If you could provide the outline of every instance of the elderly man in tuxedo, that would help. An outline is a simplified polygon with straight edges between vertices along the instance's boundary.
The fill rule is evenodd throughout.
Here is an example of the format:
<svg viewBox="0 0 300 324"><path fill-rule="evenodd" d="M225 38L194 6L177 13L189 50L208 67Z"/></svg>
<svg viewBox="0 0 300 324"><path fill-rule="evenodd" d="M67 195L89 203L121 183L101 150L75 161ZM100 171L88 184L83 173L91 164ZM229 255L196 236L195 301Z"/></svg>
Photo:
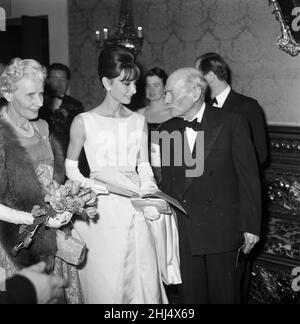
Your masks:
<svg viewBox="0 0 300 324"><path fill-rule="evenodd" d="M164 125L164 135L178 133L182 135L182 140L176 141L179 137L174 136L174 140L169 141L171 148L163 147L168 141L162 141L162 189L179 200L188 212L188 217L178 211L178 220L182 279L183 283L180 287L181 303L240 303L240 273L237 264L239 253L241 249L248 254L259 239L261 218L260 184L257 163L247 124L241 115L230 113L223 113L218 109L206 105L204 99L207 88L207 83L199 71L194 68L182 68L172 73L167 80L165 98L166 103L173 118ZM182 159L182 165L178 164L179 159L178 154L186 155L187 150L194 159L195 165L185 163L186 159ZM171 152L170 158L164 157L164 152ZM201 150L201 144L204 136L204 150ZM204 169L198 166L204 163Z"/></svg>

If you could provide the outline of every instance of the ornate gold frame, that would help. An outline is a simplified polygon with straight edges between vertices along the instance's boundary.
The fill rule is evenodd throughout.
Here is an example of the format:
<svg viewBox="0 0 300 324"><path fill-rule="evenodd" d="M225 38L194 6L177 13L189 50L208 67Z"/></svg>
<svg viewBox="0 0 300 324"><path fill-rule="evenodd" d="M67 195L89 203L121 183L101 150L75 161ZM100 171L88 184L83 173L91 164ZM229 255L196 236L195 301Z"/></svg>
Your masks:
<svg viewBox="0 0 300 324"><path fill-rule="evenodd" d="M300 50L300 44L297 43L291 33L290 28L285 21L283 17L282 11L279 4L277 0L269 0L269 5L273 4L275 9L274 9L273 13L274 13L277 20L279 21L281 28L282 35L278 38L277 43L278 46L283 50L293 56L297 55Z"/></svg>

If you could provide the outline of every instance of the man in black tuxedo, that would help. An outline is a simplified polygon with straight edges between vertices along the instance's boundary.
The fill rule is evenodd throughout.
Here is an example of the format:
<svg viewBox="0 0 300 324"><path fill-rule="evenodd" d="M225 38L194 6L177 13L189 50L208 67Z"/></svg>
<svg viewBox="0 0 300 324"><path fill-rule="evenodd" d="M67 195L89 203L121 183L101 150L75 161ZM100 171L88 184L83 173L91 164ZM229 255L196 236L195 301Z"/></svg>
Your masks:
<svg viewBox="0 0 300 324"><path fill-rule="evenodd" d="M60 144L65 158L66 156L70 139L70 128L74 117L80 113L84 112L84 107L82 103L74 98L66 94L69 84L71 76L70 69L65 65L61 63L53 63L48 68L45 86L44 101L43 107L39 110L39 118L46 120L48 122L49 126L50 135L53 135ZM89 170L84 151L79 161L79 166L81 171L85 176L89 176Z"/></svg>
<svg viewBox="0 0 300 324"><path fill-rule="evenodd" d="M260 184L255 153L248 129L247 123L241 115L232 113L226 113L205 104L204 99L208 84L196 68L183 68L174 72L169 76L166 86L165 102L174 118L164 124L165 132L161 132L162 136L179 132L184 140L178 141L174 140L169 142L171 157L164 156L164 152L169 152L168 148L163 146L167 143L162 140L162 190L180 201L188 213L188 217L178 210L179 241L182 278L183 283L180 287L180 303L241 303L240 289L239 270L236 264L240 248L244 243L243 250L248 254L259 239L261 218L260 197ZM187 149L194 159L195 165L185 163L178 165L180 148L181 154L186 156ZM203 139L204 134L204 154L199 154L199 144ZM203 175L199 171L204 159Z"/></svg>
<svg viewBox="0 0 300 324"><path fill-rule="evenodd" d="M218 53L207 53L200 56L196 59L195 66L201 72L208 83L210 92L210 98L215 101L213 105L225 111L231 111L242 115L247 120L250 130L251 136L255 149L258 162L261 166L266 161L267 155L267 151L266 128L264 115L261 107L258 102L254 99L238 93L230 87L230 68L223 58Z"/></svg>
<svg viewBox="0 0 300 324"><path fill-rule="evenodd" d="M256 153L257 160L260 166L260 172L263 172L263 165L267 157L267 148L266 127L264 115L263 111L257 100L238 93L232 89L230 85L231 73L229 66L219 54L211 52L203 54L196 59L195 66L202 74L208 83L210 92L209 95L211 101L214 101L213 105L219 108L223 111L229 111L241 114L247 120L251 135L251 137ZM251 258L247 257L244 259L248 274L244 275L246 280L243 280L243 301L246 302L250 283L247 279L250 279L251 263Z"/></svg>

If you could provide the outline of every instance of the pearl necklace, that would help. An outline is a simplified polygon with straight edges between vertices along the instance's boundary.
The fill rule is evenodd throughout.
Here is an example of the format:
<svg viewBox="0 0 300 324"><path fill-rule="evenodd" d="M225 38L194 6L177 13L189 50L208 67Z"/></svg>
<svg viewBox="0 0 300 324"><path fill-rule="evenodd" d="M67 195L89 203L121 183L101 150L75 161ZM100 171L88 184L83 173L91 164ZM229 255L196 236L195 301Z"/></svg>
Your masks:
<svg viewBox="0 0 300 324"><path fill-rule="evenodd" d="M34 136L34 129L30 122L28 122L28 131L27 131L20 127L15 124L10 118L7 113L4 113L3 115L6 119L17 132L25 137L30 138Z"/></svg>

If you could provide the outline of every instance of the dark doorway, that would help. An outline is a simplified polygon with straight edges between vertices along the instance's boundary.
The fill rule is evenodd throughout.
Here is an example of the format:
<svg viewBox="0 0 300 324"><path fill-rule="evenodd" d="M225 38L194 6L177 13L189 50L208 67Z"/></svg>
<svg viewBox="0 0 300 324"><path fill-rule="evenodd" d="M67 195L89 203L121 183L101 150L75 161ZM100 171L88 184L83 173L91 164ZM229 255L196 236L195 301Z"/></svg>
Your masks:
<svg viewBox="0 0 300 324"><path fill-rule="evenodd" d="M0 42L1 46L0 53L0 61L6 64L9 63L12 58L19 57L23 59L28 58L35 59L45 66L49 65L49 41L48 20L48 16L23 16L20 18L7 19L6 32L0 32Z"/></svg>

